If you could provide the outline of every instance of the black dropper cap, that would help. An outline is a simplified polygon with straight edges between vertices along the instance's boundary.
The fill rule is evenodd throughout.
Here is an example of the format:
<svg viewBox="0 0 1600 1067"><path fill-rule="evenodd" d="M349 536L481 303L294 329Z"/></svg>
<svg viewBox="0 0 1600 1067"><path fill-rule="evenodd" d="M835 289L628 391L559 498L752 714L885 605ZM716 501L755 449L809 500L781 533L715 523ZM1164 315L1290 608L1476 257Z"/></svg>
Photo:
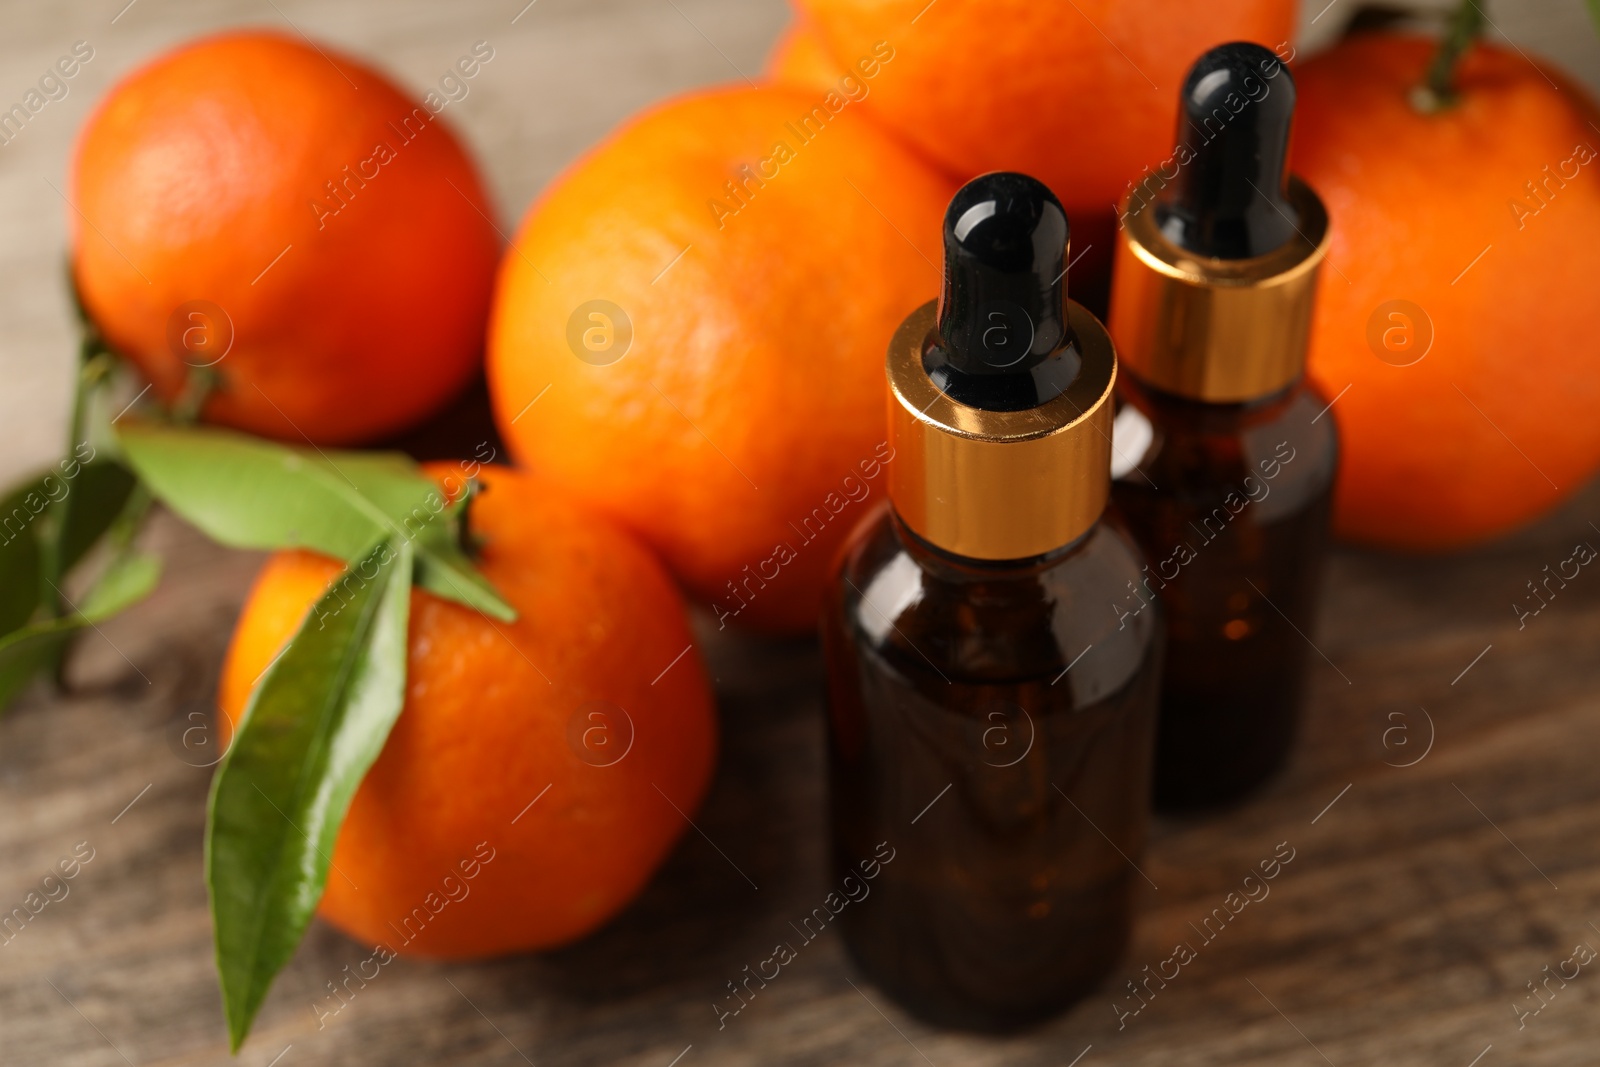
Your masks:
<svg viewBox="0 0 1600 1067"><path fill-rule="evenodd" d="M1180 165L1178 174L1155 198L1156 218L1165 237L1197 255L1227 259L1251 258L1276 250L1292 238L1299 220L1287 197L1287 151L1297 92L1291 73L1271 50L1249 41L1219 45L1202 55L1188 72L1181 94L1177 141L1191 150L1193 157Z"/></svg>
<svg viewBox="0 0 1600 1067"><path fill-rule="evenodd" d="M1055 195L1042 182L1021 173L995 172L971 180L956 193L946 212L943 229L944 269L938 326L941 346L951 367L973 375L1015 374L1027 371L1055 351L1065 334L1065 259L1070 230L1066 215Z"/></svg>
<svg viewBox="0 0 1600 1067"><path fill-rule="evenodd" d="M1067 324L1065 279L1070 228L1065 211L1049 188L1029 175L997 171L971 180L958 191L948 207L943 226L944 272L937 331L925 365L940 387L965 403L998 411L1033 406L1058 394L1067 382L1054 380L1076 369L1049 363L1072 342Z"/></svg>

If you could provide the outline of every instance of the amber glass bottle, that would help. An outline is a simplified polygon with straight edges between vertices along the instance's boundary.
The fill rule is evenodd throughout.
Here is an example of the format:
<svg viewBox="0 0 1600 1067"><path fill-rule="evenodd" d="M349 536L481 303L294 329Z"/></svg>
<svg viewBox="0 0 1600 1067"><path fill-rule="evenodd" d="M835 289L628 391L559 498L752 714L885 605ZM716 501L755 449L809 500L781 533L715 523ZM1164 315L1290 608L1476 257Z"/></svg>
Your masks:
<svg viewBox="0 0 1600 1067"><path fill-rule="evenodd" d="M1127 405L1120 414L1119 434L1151 441L1136 465L1114 481L1113 498L1149 554L1147 569L1119 603L1135 613L1154 591L1165 603L1169 636L1163 690L1154 793L1157 805L1167 810L1207 806L1237 798L1280 768L1295 738L1317 602L1337 454L1336 436L1320 395L1299 386L1255 403L1226 405L1195 402L1144 388L1124 378L1118 389ZM1137 418L1159 429L1126 429Z"/></svg>
<svg viewBox="0 0 1600 1067"><path fill-rule="evenodd" d="M1092 988L1119 956L1126 940L1145 827L1162 631L1157 609L1122 623L1109 609L1142 574L1143 559L1129 536L1101 519L1108 494L1110 407L1116 361L1103 326L1063 294L1068 224L1058 202L1041 184L1022 175L993 173L958 192L945 222L946 276L942 299L913 313L890 344L889 505L866 519L846 546L824 611L823 630L829 673L833 850L839 879L872 869L871 893L839 915L847 946L863 972L908 1009L936 1024L988 1030L1014 1029L1055 1013Z"/></svg>
<svg viewBox="0 0 1600 1067"><path fill-rule="evenodd" d="M1284 170L1296 92L1291 75L1272 52L1255 44L1235 43L1212 48L1190 70L1182 92L1177 175L1149 180L1125 201L1110 326L1124 357L1113 497L1151 561L1118 610L1133 613L1156 594L1166 603L1169 641L1159 726L1154 796L1162 809L1189 809L1234 801L1282 766L1297 732L1339 449L1328 402L1303 383L1313 293L1326 248L1327 216L1315 193Z"/></svg>

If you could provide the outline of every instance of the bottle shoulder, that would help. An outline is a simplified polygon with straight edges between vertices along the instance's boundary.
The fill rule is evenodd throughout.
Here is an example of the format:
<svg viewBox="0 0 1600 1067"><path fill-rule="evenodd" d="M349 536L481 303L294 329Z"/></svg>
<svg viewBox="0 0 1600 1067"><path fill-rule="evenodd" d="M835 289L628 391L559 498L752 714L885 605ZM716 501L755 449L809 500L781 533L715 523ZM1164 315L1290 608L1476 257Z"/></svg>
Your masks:
<svg viewBox="0 0 1600 1067"><path fill-rule="evenodd" d="M1120 501L1149 497L1177 497L1199 504L1222 502L1230 493L1255 504L1257 522L1290 515L1317 501L1330 490L1337 471L1340 450L1338 434L1328 401L1310 383L1298 383L1285 394L1261 405L1205 405L1155 396L1130 383L1119 383L1120 409L1113 425L1113 491Z"/></svg>
<svg viewBox="0 0 1600 1067"><path fill-rule="evenodd" d="M1132 538L1116 523L1102 519L1073 546L1056 557L1012 567L961 561L939 554L913 539L886 506L859 527L840 557L824 624L861 651L903 674L958 684L1067 686L1077 707L1092 704L1125 686L1156 654L1162 638L1161 609L1143 585L1144 559Z"/></svg>

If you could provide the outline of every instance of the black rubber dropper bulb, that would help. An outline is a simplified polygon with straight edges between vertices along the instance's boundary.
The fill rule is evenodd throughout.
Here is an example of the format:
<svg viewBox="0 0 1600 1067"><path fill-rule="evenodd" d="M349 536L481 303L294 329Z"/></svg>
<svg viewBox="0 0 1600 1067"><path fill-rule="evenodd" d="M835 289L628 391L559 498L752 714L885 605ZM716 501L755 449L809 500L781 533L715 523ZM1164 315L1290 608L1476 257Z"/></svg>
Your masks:
<svg viewBox="0 0 1600 1067"><path fill-rule="evenodd" d="M1276 250L1291 239L1299 222L1287 196L1287 154L1296 93L1292 75L1272 51L1256 43L1236 42L1217 46L1200 57L1188 73L1181 93L1177 141L1195 153L1155 198L1156 218L1165 237L1197 255L1226 259L1252 258Z"/></svg>
<svg viewBox="0 0 1600 1067"><path fill-rule="evenodd" d="M1047 186L1026 174L997 171L971 180L956 193L946 212L943 229L944 270L936 336L931 337L924 366L940 387L962 403L991 410L1016 410L1035 406L1057 395L1076 373L1076 360L1067 365L1059 357L1072 343L1067 323L1065 280L1070 229L1065 210Z"/></svg>

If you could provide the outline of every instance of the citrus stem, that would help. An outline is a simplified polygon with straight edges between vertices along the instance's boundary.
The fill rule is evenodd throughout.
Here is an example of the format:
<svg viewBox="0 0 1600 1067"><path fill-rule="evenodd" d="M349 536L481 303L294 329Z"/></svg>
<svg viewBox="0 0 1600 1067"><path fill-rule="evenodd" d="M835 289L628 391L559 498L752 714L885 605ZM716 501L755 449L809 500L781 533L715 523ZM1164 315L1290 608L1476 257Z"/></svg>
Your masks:
<svg viewBox="0 0 1600 1067"><path fill-rule="evenodd" d="M81 334L70 416L66 456L70 462L87 438L88 409L93 394L110 372L110 359L97 332L86 327ZM54 506L48 534L40 539L41 559L42 599L52 619L64 618L71 612L61 587L64 577L61 557L63 536L76 501L70 491Z"/></svg>
<svg viewBox="0 0 1600 1067"><path fill-rule="evenodd" d="M1413 94L1413 104L1426 113L1433 113L1454 105L1458 99L1455 81L1456 70L1461 58L1480 35L1486 21L1484 13L1477 0L1463 0L1452 17L1424 81Z"/></svg>
<svg viewBox="0 0 1600 1067"><path fill-rule="evenodd" d="M181 426L191 426L198 421L205 402L218 386L220 379L216 372L208 368L191 368L186 378L182 391L171 406L169 414L173 422Z"/></svg>

